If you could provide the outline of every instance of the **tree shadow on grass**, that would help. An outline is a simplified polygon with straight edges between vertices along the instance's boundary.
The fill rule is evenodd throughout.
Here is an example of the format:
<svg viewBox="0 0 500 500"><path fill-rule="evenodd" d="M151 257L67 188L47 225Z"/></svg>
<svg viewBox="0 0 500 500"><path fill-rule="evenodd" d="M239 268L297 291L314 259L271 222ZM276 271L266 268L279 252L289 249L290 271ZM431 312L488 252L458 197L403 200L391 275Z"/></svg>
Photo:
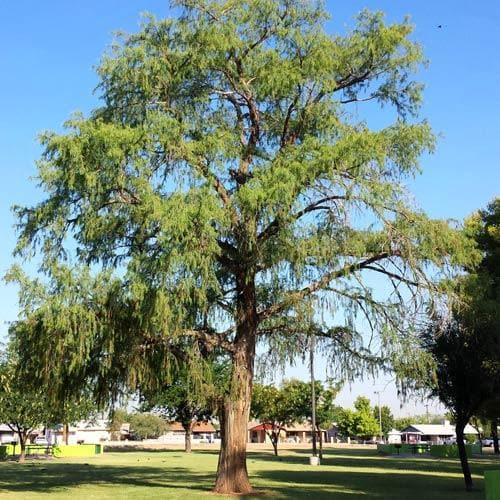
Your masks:
<svg viewBox="0 0 500 500"><path fill-rule="evenodd" d="M258 493L262 493L264 498L302 499L311 497L317 500L324 498L346 499L363 498L419 500L475 498L482 498L480 493L465 496L458 461L453 459L438 460L415 457L383 457L376 455L375 451L360 454L358 450L346 450L330 449L325 455L321 466L312 468L306 460L305 453L288 450L280 458L266 452L249 451L248 458L251 481ZM207 450L192 452L191 457L198 455L213 456L213 471L201 470L196 466L196 459L191 466L175 460L190 456L179 450L162 451L165 457L165 465L152 464L144 465L148 453L153 451L152 457L158 458L158 450L136 451L138 455L137 464L108 464L100 462L89 463L49 461L20 463L4 462L0 468L0 490L22 494L26 492L55 493L79 486L113 486L137 488L162 488L166 497L180 489L187 490L186 496L209 496L214 483L217 451ZM494 458L471 459L472 473L482 476L485 469L499 468L499 461ZM482 481L476 477L475 482L479 491L482 487ZM126 451L127 460L135 459ZM243 496L239 498L256 498L252 496ZM119 459L120 452L113 455Z"/></svg>
<svg viewBox="0 0 500 500"><path fill-rule="evenodd" d="M439 458L423 455L402 455L386 456L378 454L376 450L344 449L329 448L323 452L322 466L337 466L355 469L376 468L401 471L422 471L450 473L461 473L461 466L458 458ZM251 451L246 454L249 460L259 460L276 463L281 462L291 464L309 464L310 450L286 450L284 454L277 457L271 454ZM474 473L482 474L483 469L500 467L500 461L490 456L475 456L469 460Z"/></svg>
<svg viewBox="0 0 500 500"><path fill-rule="evenodd" d="M305 471L289 470L265 470L254 474L276 493L276 497L293 499L312 498L316 500L325 499L343 499L366 498L414 500L418 499L433 500L449 498L462 498L462 494L472 499L482 499L482 484L472 495L465 493L462 480L456 477L415 474L412 470L402 474L375 473L356 470L351 472L339 471L309 470Z"/></svg>
<svg viewBox="0 0 500 500"><path fill-rule="evenodd" d="M48 493L83 485L108 485L144 487L159 487L167 489L174 489L183 488L200 492L204 491L209 492L213 485L214 475L210 474L198 473L194 470L182 467L164 467L152 466L88 464L80 463L28 463L23 464L15 463L3 464L0 470L0 490L6 492L39 492Z"/></svg>

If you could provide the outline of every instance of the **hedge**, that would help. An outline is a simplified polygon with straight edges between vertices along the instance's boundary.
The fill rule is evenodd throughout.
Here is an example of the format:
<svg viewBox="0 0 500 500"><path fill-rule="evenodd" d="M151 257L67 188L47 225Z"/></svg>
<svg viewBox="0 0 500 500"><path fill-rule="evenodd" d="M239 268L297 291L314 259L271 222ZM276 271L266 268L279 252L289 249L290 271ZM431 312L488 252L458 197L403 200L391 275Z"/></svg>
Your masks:
<svg viewBox="0 0 500 500"><path fill-rule="evenodd" d="M104 452L104 448L102 444L83 444L79 445L56 445L52 446L40 445L26 445L26 455L43 454L50 454L52 451L52 455L57 458L64 457L88 457L101 454ZM12 444L0 445L0 459L5 459L9 456L20 453L20 445L13 446Z"/></svg>

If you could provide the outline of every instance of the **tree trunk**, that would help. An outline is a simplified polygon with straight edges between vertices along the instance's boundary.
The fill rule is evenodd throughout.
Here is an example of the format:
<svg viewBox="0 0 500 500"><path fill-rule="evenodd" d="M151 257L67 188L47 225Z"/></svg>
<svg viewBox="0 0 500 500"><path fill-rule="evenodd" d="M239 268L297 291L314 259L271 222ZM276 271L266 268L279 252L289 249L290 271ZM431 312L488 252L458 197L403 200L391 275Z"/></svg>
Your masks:
<svg viewBox="0 0 500 500"><path fill-rule="evenodd" d="M236 317L236 334L232 359L232 370L230 392L225 398L224 411L224 430L221 443L216 481L214 491L221 494L247 494L252 492L246 465L246 448L254 365L257 324L256 302L254 278L240 273L237 277L237 289L238 295Z"/></svg>
<svg viewBox="0 0 500 500"><path fill-rule="evenodd" d="M278 448L279 432L279 430L277 434L274 430L270 436L270 438L272 443L275 456L278 456Z"/></svg>
<svg viewBox="0 0 500 500"><path fill-rule="evenodd" d="M194 424L194 422L190 422L187 426L184 426L185 434L185 452L187 453L191 453L192 449L192 442L191 440L192 436L192 432Z"/></svg>
<svg viewBox="0 0 500 500"><path fill-rule="evenodd" d="M321 461L323 458L323 440L322 431L319 425L317 427L319 434L319 457Z"/></svg>
<svg viewBox="0 0 500 500"><path fill-rule="evenodd" d="M28 435L28 434L18 430L18 434L20 446L20 454L18 460L18 462L24 462L26 457L26 443Z"/></svg>
<svg viewBox="0 0 500 500"><path fill-rule="evenodd" d="M69 425L68 423L64 423L63 426L63 441L65 445L68 445L69 443Z"/></svg>
<svg viewBox="0 0 500 500"><path fill-rule="evenodd" d="M500 452L499 448L498 429L498 418L493 418L491 421L491 435L493 439L494 452L495 454L499 454Z"/></svg>
<svg viewBox="0 0 500 500"><path fill-rule="evenodd" d="M472 481L471 474L468 462L464 440L464 429L467 422L462 422L457 419L456 428L455 426L457 443L461 465L465 483L466 490L470 492L473 488L473 484Z"/></svg>

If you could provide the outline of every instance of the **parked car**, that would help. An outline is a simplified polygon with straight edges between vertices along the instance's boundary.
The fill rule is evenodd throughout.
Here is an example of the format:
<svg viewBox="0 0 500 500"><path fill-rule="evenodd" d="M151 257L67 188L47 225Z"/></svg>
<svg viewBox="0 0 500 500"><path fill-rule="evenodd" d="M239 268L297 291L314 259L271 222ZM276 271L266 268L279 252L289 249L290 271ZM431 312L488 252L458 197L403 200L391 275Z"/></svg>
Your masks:
<svg viewBox="0 0 500 500"><path fill-rule="evenodd" d="M50 444L46 438L45 436L39 436L35 438L34 444L39 445L43 445L47 446Z"/></svg>
<svg viewBox="0 0 500 500"><path fill-rule="evenodd" d="M492 447L493 445L493 438L485 438L483 439L482 439L481 443L483 447Z"/></svg>
<svg viewBox="0 0 500 500"><path fill-rule="evenodd" d="M456 437L454 435L453 437L449 437L444 440L444 444L451 445L456 445L457 443Z"/></svg>

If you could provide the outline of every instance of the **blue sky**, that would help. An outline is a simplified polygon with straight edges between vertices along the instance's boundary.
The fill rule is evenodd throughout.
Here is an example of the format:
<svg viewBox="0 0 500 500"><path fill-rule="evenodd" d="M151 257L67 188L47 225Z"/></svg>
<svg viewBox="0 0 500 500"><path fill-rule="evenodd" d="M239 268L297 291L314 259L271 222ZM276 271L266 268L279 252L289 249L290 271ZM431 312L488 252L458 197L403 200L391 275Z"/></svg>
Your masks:
<svg viewBox="0 0 500 500"><path fill-rule="evenodd" d="M333 17L327 29L341 32L353 25L352 17L364 7L385 12L389 21L400 20L408 14L416 26L413 38L422 44L431 65L419 74L419 80L426 84L425 101L422 113L440 135L436 154L422 159L423 174L409 185L420 206L434 217L461 219L500 194L500 169L497 161L500 156L500 65L497 30L500 19L500 5L490 0L480 2L456 1L423 2L418 0L378 1L326 1L327 8ZM0 34L1 52L0 105L0 235L0 273L4 272L13 262L12 253L15 242L14 221L10 209L13 204L31 205L40 197L30 177L35 175L35 162L41 153L35 137L44 129L58 130L73 111L89 111L98 100L92 92L97 82L93 68L112 39L112 33L118 30L132 32L138 29L141 12L148 11L160 17L168 15L168 1L88 0L84 2L18 0L0 3L0 18L4 22ZM0 288L0 336L7 331L6 322L16 319L16 289L1 283ZM371 394L376 386L381 389L386 382L379 381L374 386L369 382L357 384L342 395L341 402L347 404L359 393ZM395 408L397 404L392 387L388 387L380 398Z"/></svg>

